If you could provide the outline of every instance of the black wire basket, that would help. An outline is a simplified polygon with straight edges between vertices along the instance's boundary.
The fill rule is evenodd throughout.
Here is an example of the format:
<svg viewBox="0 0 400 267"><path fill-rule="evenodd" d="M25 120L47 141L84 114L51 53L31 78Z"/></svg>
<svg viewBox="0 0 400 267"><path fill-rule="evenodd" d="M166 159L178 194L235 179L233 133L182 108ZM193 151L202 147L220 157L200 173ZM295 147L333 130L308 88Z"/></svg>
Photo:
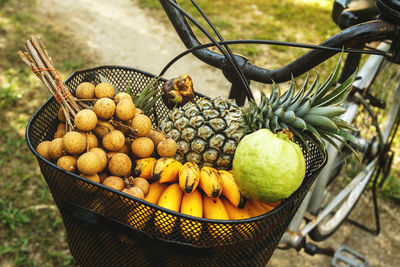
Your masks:
<svg viewBox="0 0 400 267"><path fill-rule="evenodd" d="M243 220L221 221L197 218L168 210L66 171L40 156L35 149L41 141L52 140L58 124L57 115L59 104L52 96L33 116L28 124L26 134L28 145L38 160L40 168L62 217L66 231L68 243L71 253L79 265L84 266L211 266L265 266L277 246L280 239L324 163L323 157L316 147L312 146L308 152L304 151L306 162L306 176L300 188L271 212L257 217ZM97 84L101 82L99 77L100 73L121 90L130 86L135 94L142 91L155 75L128 67L114 66L103 66L92 69L75 72L65 82L73 93L80 82L87 81ZM165 118L170 112L160 99L155 105L151 118L155 126L159 120ZM165 80L161 79L158 86L162 86Z"/></svg>

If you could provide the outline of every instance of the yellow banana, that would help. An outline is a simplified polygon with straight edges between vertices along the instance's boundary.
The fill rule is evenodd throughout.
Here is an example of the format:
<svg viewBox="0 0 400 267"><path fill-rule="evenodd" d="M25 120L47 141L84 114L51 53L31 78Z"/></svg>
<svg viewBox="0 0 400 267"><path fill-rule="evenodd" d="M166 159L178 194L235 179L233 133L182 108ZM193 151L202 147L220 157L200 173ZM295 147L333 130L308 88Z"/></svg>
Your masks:
<svg viewBox="0 0 400 267"><path fill-rule="evenodd" d="M181 213L192 216L203 218L203 202L201 193L197 190L192 191L194 192L188 193L184 193L180 209ZM184 237L188 239L193 239L197 240L200 236L202 228L202 224L199 222L193 220L181 219L181 232Z"/></svg>
<svg viewBox="0 0 400 267"><path fill-rule="evenodd" d="M229 216L227 211L221 199L217 198L211 198L205 195L203 198L203 214L204 218L216 220L229 220ZM229 224L209 224L208 229L209 233L215 238L220 241L226 241L230 239L232 235L232 226Z"/></svg>
<svg viewBox="0 0 400 267"><path fill-rule="evenodd" d="M206 195L212 198L216 198L219 197L222 191L223 186L221 177L217 170L213 168L208 166L204 166L200 171L200 179L199 184L200 188L204 191Z"/></svg>
<svg viewBox="0 0 400 267"><path fill-rule="evenodd" d="M229 217L232 220L238 220L243 219L250 218L250 215L247 210L243 209L240 209L232 204L229 200L225 198L221 198L222 201L225 207Z"/></svg>
<svg viewBox="0 0 400 267"><path fill-rule="evenodd" d="M231 220L235 220L246 219L251 217L247 210L245 209L240 209L232 204L229 200L223 197L221 199L228 213L229 217ZM255 234L255 224L253 223L239 223L241 224L237 224L233 225L233 229L239 233L242 237L246 238L250 238L254 236Z"/></svg>
<svg viewBox="0 0 400 267"><path fill-rule="evenodd" d="M145 205L141 204L135 208L129 213L128 212L127 218L128 224L132 225L138 229L143 229L146 224L152 217L154 213L154 209ZM150 184L149 191L144 200L145 200L153 204L157 204L160 197L162 193L168 185L166 184L162 184L155 182Z"/></svg>
<svg viewBox="0 0 400 267"><path fill-rule="evenodd" d="M227 171L223 170L219 170L218 173L220 174L222 181L223 186L222 189L222 195L226 197L234 206L239 208L243 208L245 204L247 199L240 193L239 188L235 182L233 174Z"/></svg>
<svg viewBox="0 0 400 267"><path fill-rule="evenodd" d="M144 158L136 160L136 165L133 171L133 177L140 177L148 179L151 179L152 177L153 168L157 160L155 158L149 157L148 158Z"/></svg>
<svg viewBox="0 0 400 267"><path fill-rule="evenodd" d="M153 168L153 179L161 183L171 183L177 181L179 176L179 171L182 166L182 163L172 158L166 158L164 157L157 160Z"/></svg>
<svg viewBox="0 0 400 267"><path fill-rule="evenodd" d="M170 185L164 190L159 199L157 205L164 208L177 212L179 212L181 204L183 192L180 187L178 183L175 183ZM175 225L177 217L173 216L175 215L168 214L162 211L156 211L155 216L155 227L161 232L167 235L171 233Z"/></svg>
<svg viewBox="0 0 400 267"><path fill-rule="evenodd" d="M262 202L254 199L248 199L246 204L245 207L245 208L252 218L266 213L272 210L274 208L272 207L263 205Z"/></svg>
<svg viewBox="0 0 400 267"><path fill-rule="evenodd" d="M152 182L149 187L149 191L144 200L149 202L153 204L157 204L160 197L164 190L167 188L168 184L161 184L157 182Z"/></svg>
<svg viewBox="0 0 400 267"><path fill-rule="evenodd" d="M187 193L190 193L194 191L198 185L200 178L200 170L197 164L192 162L186 162L182 167L179 172L179 184L182 190Z"/></svg>

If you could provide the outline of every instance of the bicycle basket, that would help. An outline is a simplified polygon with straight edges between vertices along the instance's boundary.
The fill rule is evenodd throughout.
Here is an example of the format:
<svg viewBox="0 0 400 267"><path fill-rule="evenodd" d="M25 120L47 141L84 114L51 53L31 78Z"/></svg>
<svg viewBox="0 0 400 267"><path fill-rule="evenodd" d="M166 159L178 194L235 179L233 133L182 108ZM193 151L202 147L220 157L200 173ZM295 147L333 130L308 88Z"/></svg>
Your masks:
<svg viewBox="0 0 400 267"><path fill-rule="evenodd" d="M279 241L323 164L323 157L314 146L305 154L306 162L306 176L303 183L299 189L274 210L264 215L244 220L232 221L220 221L197 218L170 211L68 172L43 158L35 151L36 145L45 140L51 140L57 128L57 113L59 106L53 96L32 116L27 128L27 143L38 160L42 172L62 217L66 231L68 243L71 253L80 266L123 266L128 265L149 266L205 265L232 266L264 266L275 250ZM122 90L130 84L134 93L141 91L154 76L145 72L126 67L114 66L103 66L97 68L75 72L65 82L73 92L82 81L89 81L95 84L100 83L99 72L112 83ZM167 116L169 111L160 99L155 105L154 112L151 116L154 124L159 120ZM153 224L155 213L163 214L162 231ZM188 233L195 233L192 238L182 235L183 223ZM159 80L160 87L166 80Z"/></svg>

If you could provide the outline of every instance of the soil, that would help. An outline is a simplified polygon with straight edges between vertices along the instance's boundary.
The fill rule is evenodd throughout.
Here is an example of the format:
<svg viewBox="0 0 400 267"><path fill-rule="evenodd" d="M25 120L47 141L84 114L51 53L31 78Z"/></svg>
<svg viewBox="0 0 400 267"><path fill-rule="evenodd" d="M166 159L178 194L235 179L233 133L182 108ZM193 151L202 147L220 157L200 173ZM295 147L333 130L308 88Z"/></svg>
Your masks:
<svg viewBox="0 0 400 267"><path fill-rule="evenodd" d="M147 12L139 8L135 2L130 0L99 0L95 1L87 0L71 1L41 0L40 5L44 14L59 27L73 35L76 42L80 44L82 48L95 57L97 65L125 65L156 74L176 55L186 49L183 45L170 24L161 23ZM387 201L380 201L381 234L374 236L346 222L339 230L325 242L317 243L322 247L330 247L336 249L341 245L346 245L366 256L371 266L400 266L400 234L400 206ZM192 76L196 90L206 95L227 97L229 90L229 84L225 79L220 71L206 65L190 54L177 63L166 73L165 77L171 78L186 72ZM284 250L277 249L267 266L330 266L331 258L323 255L311 256L302 251L298 252L294 249ZM358 205L351 215L352 218L370 227L374 227L373 206L369 191L360 201Z"/></svg>

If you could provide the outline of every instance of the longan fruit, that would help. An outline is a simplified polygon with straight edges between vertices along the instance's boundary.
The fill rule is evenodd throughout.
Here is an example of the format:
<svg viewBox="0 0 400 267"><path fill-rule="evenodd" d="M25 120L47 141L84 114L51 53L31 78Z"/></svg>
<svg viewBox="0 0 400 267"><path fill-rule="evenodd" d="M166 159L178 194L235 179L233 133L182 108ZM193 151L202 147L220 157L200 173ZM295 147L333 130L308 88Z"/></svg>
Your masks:
<svg viewBox="0 0 400 267"><path fill-rule="evenodd" d="M107 154L103 149L96 147L89 149L89 152L93 152L97 154L99 157L101 165L101 170L99 171L102 171L107 167L108 163L108 159Z"/></svg>
<svg viewBox="0 0 400 267"><path fill-rule="evenodd" d="M124 188L122 191L122 192L130 195L140 199L144 199L145 195L141 188L137 187L132 187L128 188Z"/></svg>
<svg viewBox="0 0 400 267"><path fill-rule="evenodd" d="M117 153L112 156L108 165L108 169L110 173L116 176L120 176L120 177L129 175L131 173L132 163L131 159L126 154L122 153Z"/></svg>
<svg viewBox="0 0 400 267"><path fill-rule="evenodd" d="M95 87L92 83L88 82L81 82L76 89L75 94L77 98L82 99L90 99L94 98L95 92Z"/></svg>
<svg viewBox="0 0 400 267"><path fill-rule="evenodd" d="M98 100L95 102L93 109L96 114L98 118L103 119L110 119L114 114L116 110L116 105L114 101L112 99L108 98L102 98Z"/></svg>
<svg viewBox="0 0 400 267"><path fill-rule="evenodd" d="M93 175L101 171L102 169L102 162L99 156L94 152L86 152L79 157L77 161L77 167L80 172L85 174L88 175Z"/></svg>
<svg viewBox="0 0 400 267"><path fill-rule="evenodd" d="M91 133L81 132L82 136L83 135L86 140L86 145L90 146L89 147L89 149L93 148L98 147L98 141L97 137L93 134Z"/></svg>
<svg viewBox="0 0 400 267"><path fill-rule="evenodd" d="M94 129L96 127L98 119L96 113L93 111L89 109L84 109L80 111L75 115L74 123L77 128L82 131L90 131Z"/></svg>
<svg viewBox="0 0 400 267"><path fill-rule="evenodd" d="M134 116L131 122L131 127L135 130L133 134L140 137L145 136L149 134L152 127L152 125L151 121L149 117L143 114L139 114Z"/></svg>
<svg viewBox="0 0 400 267"><path fill-rule="evenodd" d="M62 108L60 107L58 111L57 118L58 116L58 118L61 122L65 122L66 120L65 114Z"/></svg>
<svg viewBox="0 0 400 267"><path fill-rule="evenodd" d="M112 157L112 156L118 153L121 153L117 151L110 151L112 152L107 152L108 163L111 159Z"/></svg>
<svg viewBox="0 0 400 267"><path fill-rule="evenodd" d="M122 191L124 189L125 185L125 184L122 178L115 176L110 176L106 178L105 178L103 182L103 185L105 185L119 191Z"/></svg>
<svg viewBox="0 0 400 267"><path fill-rule="evenodd" d="M148 181L144 178L140 177L137 177L133 179L130 184L134 187L138 187L139 188L143 191L144 195L148 195L147 194L149 190L149 186L150 186Z"/></svg>
<svg viewBox="0 0 400 267"><path fill-rule="evenodd" d="M148 137L152 140L155 146L157 147L160 142L166 138L167 138L167 135L163 132L155 129L151 129L149 134L146 136Z"/></svg>
<svg viewBox="0 0 400 267"><path fill-rule="evenodd" d="M96 98L105 98L103 97L113 98L115 95L115 90L113 85L109 83L105 82L101 82L103 83L99 83L95 88L95 94Z"/></svg>
<svg viewBox="0 0 400 267"><path fill-rule="evenodd" d="M130 151L130 145L129 145L125 143L121 149L116 152L123 153L129 155Z"/></svg>
<svg viewBox="0 0 400 267"><path fill-rule="evenodd" d="M154 144L152 140L150 138L146 137L139 137L134 140L131 145L131 150L133 154L137 157L142 158L150 157L154 150Z"/></svg>
<svg viewBox="0 0 400 267"><path fill-rule="evenodd" d="M43 157L44 158L48 160L52 159L51 158L49 153L51 141L44 141L40 143L39 143L37 147L36 148L37 153Z"/></svg>
<svg viewBox="0 0 400 267"><path fill-rule="evenodd" d="M98 137L102 139L106 134L116 129L115 128L111 123L110 123L106 121L101 121L99 120L94 130L93 130L94 132Z"/></svg>
<svg viewBox="0 0 400 267"><path fill-rule="evenodd" d="M127 93L123 92L119 92L121 93L116 94L114 98L115 103L118 104L121 100L125 99L129 100L133 102L133 100L131 96Z"/></svg>
<svg viewBox="0 0 400 267"><path fill-rule="evenodd" d="M127 99L122 99L117 105L115 111L117 118L123 121L127 121L132 119L134 117L135 113L135 106L133 102Z"/></svg>
<svg viewBox="0 0 400 267"><path fill-rule="evenodd" d="M144 113L141 109L137 108L135 108L135 116L139 114L144 114Z"/></svg>
<svg viewBox="0 0 400 267"><path fill-rule="evenodd" d="M57 166L58 166L70 172L75 172L77 168L77 159L73 156L66 155L61 157L57 160Z"/></svg>
<svg viewBox="0 0 400 267"><path fill-rule="evenodd" d="M117 130L113 130L104 136L102 140L102 143L105 149L109 151L117 151L121 149L125 143L125 137L123 133L121 131Z"/></svg>
<svg viewBox="0 0 400 267"><path fill-rule="evenodd" d="M92 175L88 175L83 173L80 173L79 176L86 178L94 182L99 183L100 183L100 178L98 174L97 173Z"/></svg>
<svg viewBox="0 0 400 267"><path fill-rule="evenodd" d="M100 184L101 182L102 184L105 179L106 178L109 176L110 176L108 172L104 171L99 173L98 174L100 180Z"/></svg>
<svg viewBox="0 0 400 267"><path fill-rule="evenodd" d="M157 146L157 153L162 157L173 157L176 153L177 149L177 145L175 141L171 138L169 138L162 140Z"/></svg>
<svg viewBox="0 0 400 267"><path fill-rule="evenodd" d="M62 156L64 155L64 149L63 142L63 138L56 138L52 140L49 147L49 154L51 159L56 160Z"/></svg>
<svg viewBox="0 0 400 267"><path fill-rule="evenodd" d="M77 155L80 154L85 151L86 147L86 137L82 133L75 131L69 131L71 132L66 133L62 140L63 145L66 152L73 155Z"/></svg>

